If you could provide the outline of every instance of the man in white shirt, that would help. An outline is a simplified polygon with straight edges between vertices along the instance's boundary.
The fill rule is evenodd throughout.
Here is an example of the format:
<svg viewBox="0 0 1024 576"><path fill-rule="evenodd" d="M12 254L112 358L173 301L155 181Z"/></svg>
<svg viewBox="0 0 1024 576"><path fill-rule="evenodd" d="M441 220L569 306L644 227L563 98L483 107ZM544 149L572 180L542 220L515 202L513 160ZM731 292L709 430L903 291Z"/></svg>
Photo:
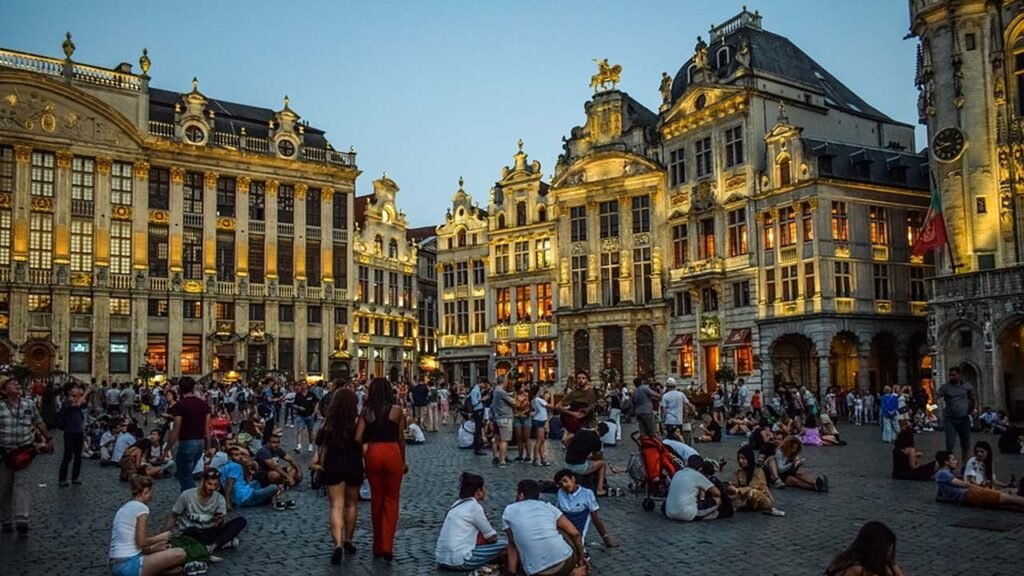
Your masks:
<svg viewBox="0 0 1024 576"><path fill-rule="evenodd" d="M687 461L690 456L699 455L697 451L689 445L684 442L675 439L667 438L662 441L666 447L670 448L680 460L684 463Z"/></svg>
<svg viewBox="0 0 1024 576"><path fill-rule="evenodd" d="M578 530L556 507L539 500L541 490L535 480L521 480L517 486L516 502L507 506L502 516L502 526L508 536L508 573L517 573L521 562L527 576L539 574L562 574L569 570L572 576L584 576L590 566L583 553L583 543Z"/></svg>
<svg viewBox="0 0 1024 576"><path fill-rule="evenodd" d="M107 412L110 416L118 416L121 414L120 403L121 392L116 383L114 383L105 391Z"/></svg>
<svg viewBox="0 0 1024 576"><path fill-rule="evenodd" d="M738 393L740 404L743 408L744 412L750 412L752 409L752 397L749 388L744 379L738 379L739 386L738 389Z"/></svg>
<svg viewBox="0 0 1024 576"><path fill-rule="evenodd" d="M695 454L687 459L687 467L681 469L673 476L663 510L666 516L670 519L682 521L709 520L717 517L717 510L721 494L711 481L699 471L703 464L703 459Z"/></svg>
<svg viewBox="0 0 1024 576"><path fill-rule="evenodd" d="M491 563L504 553L508 543L500 537L490 523L480 503L486 496L483 477L465 471L460 479L459 500L451 506L446 514L435 549L435 559L442 568L458 571L471 571ZM477 545L478 535L483 539L483 543Z"/></svg>
<svg viewBox="0 0 1024 576"><path fill-rule="evenodd" d="M666 381L666 387L668 391L662 395L661 402L661 407L663 414L663 421L665 425L665 437L675 437L677 432L684 432L685 417L693 409L685 394L677 389L678 384L676 380L670 377Z"/></svg>
<svg viewBox="0 0 1024 576"><path fill-rule="evenodd" d="M463 421L457 434L457 441L460 449L466 449L473 448L474 444L474 437L476 426L472 420Z"/></svg>

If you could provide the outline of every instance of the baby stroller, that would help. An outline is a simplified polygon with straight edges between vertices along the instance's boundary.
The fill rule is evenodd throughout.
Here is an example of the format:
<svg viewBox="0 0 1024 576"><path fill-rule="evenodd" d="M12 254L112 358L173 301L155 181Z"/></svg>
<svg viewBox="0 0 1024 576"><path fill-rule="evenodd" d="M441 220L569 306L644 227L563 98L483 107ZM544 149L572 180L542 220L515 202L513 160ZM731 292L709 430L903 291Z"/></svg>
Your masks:
<svg viewBox="0 0 1024 576"><path fill-rule="evenodd" d="M685 465L680 456L667 446L657 436L641 435L639 431L634 431L630 438L636 443L640 452L631 456L627 470L633 481L632 487L634 494L639 495L642 490L645 496L641 507L646 511L654 511L656 499L663 500L667 495L670 481L674 474Z"/></svg>

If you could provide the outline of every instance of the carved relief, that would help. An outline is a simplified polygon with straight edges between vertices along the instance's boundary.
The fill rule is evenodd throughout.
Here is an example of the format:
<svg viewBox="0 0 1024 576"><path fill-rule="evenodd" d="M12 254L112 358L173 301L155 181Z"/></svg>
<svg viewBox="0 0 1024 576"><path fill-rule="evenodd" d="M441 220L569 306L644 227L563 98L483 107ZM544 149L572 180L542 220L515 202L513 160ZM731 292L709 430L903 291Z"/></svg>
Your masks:
<svg viewBox="0 0 1024 576"><path fill-rule="evenodd" d="M149 222L152 224L168 225L170 221L170 215L168 211L153 209L149 211Z"/></svg>
<svg viewBox="0 0 1024 576"><path fill-rule="evenodd" d="M181 167L172 167L170 172L172 181L175 184L182 184L184 179L185 169Z"/></svg>
<svg viewBox="0 0 1024 576"><path fill-rule="evenodd" d="M110 173L112 164L112 159L105 157L97 157L95 160L95 169L97 173L105 175Z"/></svg>
<svg viewBox="0 0 1024 576"><path fill-rule="evenodd" d="M53 198L35 196L32 199L31 210L35 212L48 212L52 213L54 211Z"/></svg>
<svg viewBox="0 0 1024 576"><path fill-rule="evenodd" d="M237 192L244 194L248 194L250 188L251 182L251 178L246 176L240 176L236 178L236 188Z"/></svg>
<svg viewBox="0 0 1024 576"><path fill-rule="evenodd" d="M321 200L325 202L332 201L335 194L335 188L328 186L321 189Z"/></svg>
<svg viewBox="0 0 1024 576"><path fill-rule="evenodd" d="M280 183L276 180L267 180L265 187L265 192L268 197L276 197Z"/></svg>
<svg viewBox="0 0 1024 576"><path fill-rule="evenodd" d="M117 204L112 206L112 218L118 220L132 220L132 210L131 206Z"/></svg>
<svg viewBox="0 0 1024 576"><path fill-rule="evenodd" d="M301 183L295 185L295 199L298 201L305 201L308 189L308 185Z"/></svg>
<svg viewBox="0 0 1024 576"><path fill-rule="evenodd" d="M134 177L137 179L147 180L149 175L150 165L148 162L142 161L134 163L133 168Z"/></svg>
<svg viewBox="0 0 1024 576"><path fill-rule="evenodd" d="M618 251L620 247L620 241L619 237L615 236L601 239L601 243L600 248L602 252Z"/></svg>
<svg viewBox="0 0 1024 576"><path fill-rule="evenodd" d="M67 170L71 169L73 158L73 154L69 151L58 151L56 154L56 164L58 169Z"/></svg>
<svg viewBox="0 0 1024 576"><path fill-rule="evenodd" d="M215 189L219 178L219 174L215 172L204 172L204 184L207 189Z"/></svg>
<svg viewBox="0 0 1024 576"><path fill-rule="evenodd" d="M37 129L44 134L55 134L81 140L85 140L118 145L130 139L120 128L114 126L107 120L79 109L71 103L59 98L50 99L49 94L42 94L30 88L27 92L14 90L4 96L7 107L0 107L0 128L15 129L33 132Z"/></svg>
<svg viewBox="0 0 1024 576"><path fill-rule="evenodd" d="M14 147L15 153L16 162L20 164L26 164L31 161L32 151L31 147L17 145Z"/></svg>

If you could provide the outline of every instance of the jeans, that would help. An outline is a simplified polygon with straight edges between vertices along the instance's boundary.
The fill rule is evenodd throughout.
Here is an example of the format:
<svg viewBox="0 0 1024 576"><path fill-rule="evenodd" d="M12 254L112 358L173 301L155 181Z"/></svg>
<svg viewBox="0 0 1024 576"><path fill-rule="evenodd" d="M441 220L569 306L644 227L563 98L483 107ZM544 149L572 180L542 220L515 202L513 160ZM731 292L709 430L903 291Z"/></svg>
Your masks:
<svg viewBox="0 0 1024 576"><path fill-rule="evenodd" d="M483 446L483 429L484 411L482 410L474 410L472 414L472 418L475 425L474 432L474 439L473 446L474 450L480 450Z"/></svg>
<svg viewBox="0 0 1024 576"><path fill-rule="evenodd" d="M188 440L179 442L175 456L176 474L180 487L182 491L195 487L195 483L192 476L192 472L203 454L204 448L204 440Z"/></svg>
<svg viewBox="0 0 1024 576"><path fill-rule="evenodd" d="M72 480L78 481L81 470L82 450L84 442L84 433L80 432L70 432L64 431L64 446L63 455L59 471L59 482L65 482L67 478L68 467L73 461L72 476Z"/></svg>
<svg viewBox="0 0 1024 576"><path fill-rule="evenodd" d="M270 485L262 488L256 480L251 485L254 491L247 500L239 504L240 507L256 507L270 502L277 493L278 489L277 485Z"/></svg>
<svg viewBox="0 0 1024 576"><path fill-rule="evenodd" d="M955 418L947 416L944 423L945 442L946 450L952 452L956 444L958 437L961 445L961 450L965 451L970 450L970 433L971 421L970 417Z"/></svg>
<svg viewBox="0 0 1024 576"><path fill-rule="evenodd" d="M899 428L898 425L898 415L889 416L884 414L882 417L882 440L885 442L891 442L895 440Z"/></svg>
<svg viewBox="0 0 1024 576"><path fill-rule="evenodd" d="M246 527L247 523L246 519L242 517L236 517L220 525L202 529L194 527L186 528L181 535L190 537L203 544L208 546L213 545L215 551L229 543Z"/></svg>

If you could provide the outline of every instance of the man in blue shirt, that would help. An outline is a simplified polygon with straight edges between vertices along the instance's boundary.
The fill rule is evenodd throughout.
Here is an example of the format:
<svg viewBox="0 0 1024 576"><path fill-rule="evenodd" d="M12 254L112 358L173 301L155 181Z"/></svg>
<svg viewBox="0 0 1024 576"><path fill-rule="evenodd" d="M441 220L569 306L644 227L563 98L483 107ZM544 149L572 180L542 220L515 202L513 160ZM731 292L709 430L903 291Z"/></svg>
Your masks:
<svg viewBox="0 0 1024 576"><path fill-rule="evenodd" d="M956 457L951 451L939 451L936 455L936 462L938 467L935 477L937 491L936 500L940 502L946 502L974 508L998 509L1024 512L1024 497L972 484L955 476L955 471L959 463Z"/></svg>
<svg viewBox="0 0 1024 576"><path fill-rule="evenodd" d="M489 384L485 377L475 384L470 392L470 402L472 410L472 418L475 424L474 435L474 442L473 446L475 455L486 455L487 453L482 450L483 446L483 440L482 435L484 423L484 416L485 398Z"/></svg>

